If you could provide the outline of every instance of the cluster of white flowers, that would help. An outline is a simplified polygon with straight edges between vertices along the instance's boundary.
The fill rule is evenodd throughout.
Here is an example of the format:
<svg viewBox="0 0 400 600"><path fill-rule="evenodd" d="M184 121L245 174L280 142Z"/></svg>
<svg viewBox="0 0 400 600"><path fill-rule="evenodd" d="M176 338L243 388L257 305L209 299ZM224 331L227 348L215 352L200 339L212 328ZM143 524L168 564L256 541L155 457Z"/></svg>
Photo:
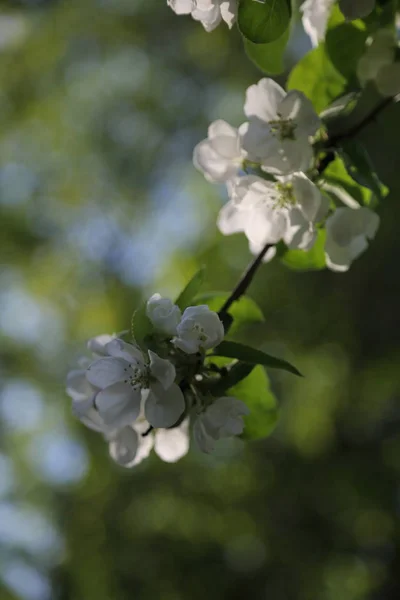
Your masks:
<svg viewBox="0 0 400 600"><path fill-rule="evenodd" d="M232 397L214 398L208 395L204 397L195 386L196 377L201 379L204 366L205 351L214 348L223 340L224 334L223 326L217 314L204 305L187 307L182 315L179 308L168 299L154 293L147 303L147 315L154 329L153 343L160 353L150 350L145 353L134 343L129 343L115 336L102 335L90 340L87 346L93 357L81 359L78 369L72 370L67 376L67 394L71 397L73 413L88 427L101 433L109 443L110 454L117 463L130 468L147 457L153 447L160 458L167 462L174 462L187 453L189 446L189 425L192 420L194 437L202 451L211 453L217 440L224 437L240 434L245 426L241 417L249 413L246 405Z"/></svg>
<svg viewBox="0 0 400 600"><path fill-rule="evenodd" d="M200 21L207 32L214 30L222 20L228 24L230 29L236 20L237 10L237 0L167 0L168 4L176 14L181 15L190 14L195 21Z"/></svg>
<svg viewBox="0 0 400 600"><path fill-rule="evenodd" d="M222 209L218 218L218 228L225 235L243 231L248 239L251 252L257 255L266 244L276 245L281 240L291 249L310 250L316 240L318 227L325 225L326 229L325 253L327 267L337 271L346 271L353 260L363 252L375 234L379 224L379 217L368 208L362 208L355 202L330 214L330 203L321 186L317 185L307 176L312 170L314 154L312 140L322 124L311 103L301 92L294 90L287 93L273 80L265 78L247 89L244 113L249 120L236 129L220 119L209 126L208 137L196 146L193 158L194 164L210 182L226 184L230 200ZM271 247L264 260L271 260L275 254L275 248Z"/></svg>

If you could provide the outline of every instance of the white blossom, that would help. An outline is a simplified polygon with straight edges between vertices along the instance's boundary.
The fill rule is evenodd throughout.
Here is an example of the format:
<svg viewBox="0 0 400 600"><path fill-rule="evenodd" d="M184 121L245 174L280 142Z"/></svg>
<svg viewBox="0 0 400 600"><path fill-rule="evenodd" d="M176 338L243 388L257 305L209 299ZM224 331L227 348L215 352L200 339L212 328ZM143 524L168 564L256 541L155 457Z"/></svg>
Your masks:
<svg viewBox="0 0 400 600"><path fill-rule="evenodd" d="M206 350L216 346L224 339L224 328L216 312L210 310L207 305L200 305L186 308L183 314L182 319L177 328L177 336L172 339L172 343L179 349L188 354L193 354L197 352L201 349Z"/></svg>
<svg viewBox="0 0 400 600"><path fill-rule="evenodd" d="M146 390L145 414L148 421L155 427L169 427L175 424L185 409L184 397L178 385L174 384L175 374L175 367L167 360L161 358L149 350L149 363L144 357L140 349L119 339L115 339L105 345L107 356L95 360L88 368L86 372L86 377L89 383L99 390L94 399L94 404L96 409L106 425L110 427L120 428L135 421L139 415L142 403L142 392Z"/></svg>
<svg viewBox="0 0 400 600"><path fill-rule="evenodd" d="M367 249L368 245L368 241L373 239L379 226L379 216L368 208L364 207L356 209L346 207L339 208L327 219L326 226L326 233L325 254L327 266L332 270L340 272L344 272L348 270L353 260L355 259Z"/></svg>
<svg viewBox="0 0 400 600"><path fill-rule="evenodd" d="M315 224L324 218L328 210L328 201L321 193L318 187L313 184L303 173L296 173L289 178L276 182L267 181L257 176L252 175L239 178L229 186L231 199L221 210L218 219L218 227L223 234L227 235L241 231L244 232L250 243L250 249L253 253L257 253L267 244L276 244L282 239L288 247L305 250L310 249L316 240L316 231ZM266 259L272 258L273 252Z"/></svg>
<svg viewBox="0 0 400 600"><path fill-rule="evenodd" d="M239 128L243 147L251 161L260 162L263 169L272 174L288 174L292 172L309 170L313 154L313 150L310 139L317 131L321 125L321 121L315 111L310 100L301 92L294 90L287 93L272 79L263 78L257 84L250 86L247 90L244 111L249 120Z"/></svg>
<svg viewBox="0 0 400 600"><path fill-rule="evenodd" d="M210 453L214 450L216 442L221 438L239 435L243 432L244 424L242 417L246 415L250 412L247 406L241 401L233 397L222 397L206 408L206 410L198 415L194 423L193 434L197 444L202 451L206 453Z"/></svg>
<svg viewBox="0 0 400 600"><path fill-rule="evenodd" d="M157 455L165 462L171 463L176 462L185 455L186 455L189 449L189 420L185 419L179 426L169 429L158 429L149 431L150 427L149 423L143 419L116 431L106 437L109 443L109 452L114 461L127 468L131 468L137 465L147 458L153 448Z"/></svg>
<svg viewBox="0 0 400 600"><path fill-rule="evenodd" d="M106 427L103 420L100 416L94 405L94 400L99 390L90 384L86 377L86 369L77 369L69 372L67 376L67 383L66 392L72 400L72 411L75 417L82 421L87 427L99 432L105 431Z"/></svg>
<svg viewBox="0 0 400 600"><path fill-rule="evenodd" d="M199 143L194 149L193 158L194 165L198 170L202 171L206 179L211 182L223 182L227 181L237 174L241 168L245 154L241 146L241 142L238 130L234 128L222 120L217 120L210 125L208 131L208 138Z"/></svg>
<svg viewBox="0 0 400 600"><path fill-rule="evenodd" d="M205 30L209 32L216 28L222 20L226 22L231 29L236 19L237 9L237 0L168 0L168 4L176 14L180 15L185 14L190 14L196 20L201 22Z"/></svg>
<svg viewBox="0 0 400 600"><path fill-rule="evenodd" d="M146 313L155 328L160 331L171 335L175 335L177 326L181 318L181 312L178 306L174 304L170 299L164 298L159 294L157 293L152 295L147 302Z"/></svg>
<svg viewBox="0 0 400 600"><path fill-rule="evenodd" d="M304 29L310 38L313 46L317 46L319 42L324 40L327 24L335 0L307 0L301 5L300 10L302 13L302 21Z"/></svg>

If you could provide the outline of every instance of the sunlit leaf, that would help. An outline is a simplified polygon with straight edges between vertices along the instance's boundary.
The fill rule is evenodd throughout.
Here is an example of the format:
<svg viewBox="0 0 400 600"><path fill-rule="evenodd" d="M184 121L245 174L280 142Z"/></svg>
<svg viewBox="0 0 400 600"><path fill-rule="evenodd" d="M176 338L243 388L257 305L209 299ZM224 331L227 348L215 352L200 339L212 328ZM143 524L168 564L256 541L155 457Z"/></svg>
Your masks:
<svg viewBox="0 0 400 600"><path fill-rule="evenodd" d="M175 303L182 311L186 308L191 305L193 299L199 291L203 283L205 274L205 268L203 267L197 271L180 294L176 300Z"/></svg>
<svg viewBox="0 0 400 600"><path fill-rule="evenodd" d="M247 54L260 70L267 74L274 75L282 73L284 70L284 64L283 60L285 51L289 37L290 32L289 27L280 38L266 44L256 44L244 38L244 46Z"/></svg>
<svg viewBox="0 0 400 600"><path fill-rule="evenodd" d="M238 25L241 32L245 38L254 43L259 44L265 44L276 40L281 37L289 26L291 17L291 4L290 0L240 0L238 10Z"/></svg>

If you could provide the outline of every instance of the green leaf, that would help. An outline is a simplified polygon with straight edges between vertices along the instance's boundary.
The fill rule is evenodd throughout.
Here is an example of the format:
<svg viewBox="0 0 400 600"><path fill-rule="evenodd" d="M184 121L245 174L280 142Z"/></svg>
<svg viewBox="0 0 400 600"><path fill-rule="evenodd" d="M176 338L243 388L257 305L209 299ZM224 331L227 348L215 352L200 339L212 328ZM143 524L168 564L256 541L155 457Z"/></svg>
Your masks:
<svg viewBox="0 0 400 600"><path fill-rule="evenodd" d="M214 382L207 382L207 385L202 385L198 382L198 386L211 393L214 397L219 397L225 394L227 390L238 383L243 379L248 376L255 367L255 365L242 362L236 362L232 363L229 359L224 359L221 357L209 357L208 364L216 363L221 367L226 366L226 372L222 375L220 379Z"/></svg>
<svg viewBox="0 0 400 600"><path fill-rule="evenodd" d="M268 377L263 367L257 365L249 375L234 386L227 390L226 395L233 396L241 400L247 405L250 410L250 414L244 417L245 428L241 437L248 440L253 440L267 437L272 432L276 425L278 418L278 411L276 398L270 389Z"/></svg>
<svg viewBox="0 0 400 600"><path fill-rule="evenodd" d="M388 190L382 183L379 178L374 169L365 147L356 140L349 139L342 141L342 147L339 153L342 157L348 173L352 179L362 186L371 190L378 200L382 200L387 194Z"/></svg>
<svg viewBox="0 0 400 600"><path fill-rule="evenodd" d="M326 265L324 249L326 234L326 230L322 229L318 230L317 239L313 247L309 251L299 250L290 250L288 249L281 259L284 264L291 269L303 271L312 270L319 270L324 269Z"/></svg>
<svg viewBox="0 0 400 600"><path fill-rule="evenodd" d="M296 89L302 91L312 102L316 111L320 112L326 108L337 98L345 92L347 84L347 80L335 67L326 53L325 45L322 43L316 48L307 53L297 64L292 71L288 79L287 85L287 89Z"/></svg>
<svg viewBox="0 0 400 600"><path fill-rule="evenodd" d="M365 25L360 19L351 23L346 22L327 30L325 41L326 51L332 63L339 73L340 73L347 79L354 79L357 68L358 62L365 50L365 45L368 34Z"/></svg>
<svg viewBox="0 0 400 600"><path fill-rule="evenodd" d="M239 300L233 303L229 310L229 314L233 319L233 323L230 324L229 330L230 334L234 334L245 325L264 321L263 313L254 300L246 296L242 296ZM195 297L194 302L196 304L207 304L211 310L218 312L224 304L230 294L223 292L209 292L211 293L202 294Z"/></svg>
<svg viewBox="0 0 400 600"><path fill-rule="evenodd" d="M146 303L143 303L134 313L132 317L131 324L131 332L134 339L138 345L142 348L147 349L147 345L146 340L150 337L154 330L153 326L146 314Z"/></svg>
<svg viewBox="0 0 400 600"><path fill-rule="evenodd" d="M213 354L220 356L237 359L250 364L260 364L272 368L281 369L302 377L300 372L292 365L285 360L277 358L265 353L259 349L255 349L243 344L231 341L223 341L214 349Z"/></svg>
<svg viewBox="0 0 400 600"><path fill-rule="evenodd" d="M274 75L281 74L284 70L284 61L283 63L284 54L289 37L290 32L289 27L283 34L283 35L274 41L266 44L256 44L244 38L244 45L246 53L249 57L261 71L267 74Z"/></svg>
<svg viewBox="0 0 400 600"><path fill-rule="evenodd" d="M176 300L175 303L182 311L189 306L190 306L193 299L199 291L204 281L205 269L204 267L201 267L194 275L180 294Z"/></svg>
<svg viewBox="0 0 400 600"><path fill-rule="evenodd" d="M291 14L291 5L290 0L239 0L238 13L238 25L239 29L245 38L256 44L265 44L276 40L281 37L290 24Z"/></svg>
<svg viewBox="0 0 400 600"><path fill-rule="evenodd" d="M359 204L366 205L370 204L371 194L370 190L357 184L357 182L349 175L341 158L337 157L328 167L323 174L323 179L330 184L336 187L342 188L349 195L356 200Z"/></svg>

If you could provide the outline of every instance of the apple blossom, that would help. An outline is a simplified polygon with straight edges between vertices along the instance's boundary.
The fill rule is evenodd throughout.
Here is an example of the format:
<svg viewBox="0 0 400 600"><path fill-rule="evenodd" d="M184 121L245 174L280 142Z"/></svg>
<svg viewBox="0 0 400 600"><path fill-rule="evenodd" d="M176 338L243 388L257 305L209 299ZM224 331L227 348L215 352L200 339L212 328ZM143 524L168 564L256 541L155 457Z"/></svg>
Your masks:
<svg viewBox="0 0 400 600"><path fill-rule="evenodd" d="M283 240L289 248L296 248L306 250L312 247L316 238L315 224L324 218L328 209L328 201L321 193L318 187L314 184L302 173L296 173L289 177L276 182L268 181L254 175L237 178L229 187L231 200L221 209L218 220L218 227L223 234L227 235L241 231L244 232L249 241L251 251L258 253L267 242L273 245ZM273 252L266 259L272 258Z"/></svg>
<svg viewBox="0 0 400 600"><path fill-rule="evenodd" d="M326 220L326 233L325 254L327 266L332 270L340 272L344 272L348 270L353 260L355 259L367 249L369 240L373 239L379 226L379 216L367 207L361 207L357 209L344 207L338 209Z"/></svg>
<svg viewBox="0 0 400 600"><path fill-rule="evenodd" d="M206 179L211 182L225 182L235 176L242 167L243 161L245 154L241 146L241 142L238 130L234 128L222 120L217 120L210 125L208 129L208 138L199 143L194 149L193 158L194 166L199 170L203 172Z"/></svg>
<svg viewBox="0 0 400 600"><path fill-rule="evenodd" d="M176 329L181 317L181 312L178 306L172 303L171 299L164 298L158 293L152 295L147 302L146 313L156 330L172 335L176 334Z"/></svg>
<svg viewBox="0 0 400 600"><path fill-rule="evenodd" d="M145 360L144 356L139 348L122 340L116 339L106 344L107 356L96 360L87 368L86 377L89 383L99 390L95 397L94 402L96 409L106 425L117 428L135 421L140 412L142 401L142 390L148 390L145 406L145 416L153 427L168 427L174 425L184 411L185 403L181 389L174 383L175 375L175 367L167 360L160 358L153 352L149 351L149 362Z"/></svg>
<svg viewBox="0 0 400 600"><path fill-rule="evenodd" d="M205 30L209 32L216 28L222 20L226 22L230 29L236 20L237 6L237 0L168 0L168 4L176 14L180 15L185 14L191 14L192 18L201 22Z"/></svg>
<svg viewBox="0 0 400 600"><path fill-rule="evenodd" d="M244 424L242 417L250 412L247 406L241 401L233 397L221 397L206 408L205 411L199 414L194 422L193 433L196 442L201 450L206 453L210 453L214 450L215 444L221 438L239 435L243 432Z"/></svg>
<svg viewBox="0 0 400 600"><path fill-rule="evenodd" d="M310 38L313 46L317 46L319 42L324 40L327 25L331 10L335 1L336 0L307 0L301 5L300 10L302 13L302 21L304 29Z"/></svg>
<svg viewBox="0 0 400 600"><path fill-rule="evenodd" d="M216 346L224 339L224 330L223 325L216 312L210 310L207 305L200 305L186 308L183 314L182 319L177 328L177 336L172 339L172 343L179 349L188 354L193 354L201 350L206 350Z"/></svg>
<svg viewBox="0 0 400 600"><path fill-rule="evenodd" d="M247 90L244 111L249 120L239 128L243 147L248 154L248 160L261 163L262 169L272 174L283 175L296 171L308 171L314 152L309 138L314 135L321 126L321 122L312 105L311 101L301 92L294 90L287 93L273 79L263 78L257 84L250 86Z"/></svg>

